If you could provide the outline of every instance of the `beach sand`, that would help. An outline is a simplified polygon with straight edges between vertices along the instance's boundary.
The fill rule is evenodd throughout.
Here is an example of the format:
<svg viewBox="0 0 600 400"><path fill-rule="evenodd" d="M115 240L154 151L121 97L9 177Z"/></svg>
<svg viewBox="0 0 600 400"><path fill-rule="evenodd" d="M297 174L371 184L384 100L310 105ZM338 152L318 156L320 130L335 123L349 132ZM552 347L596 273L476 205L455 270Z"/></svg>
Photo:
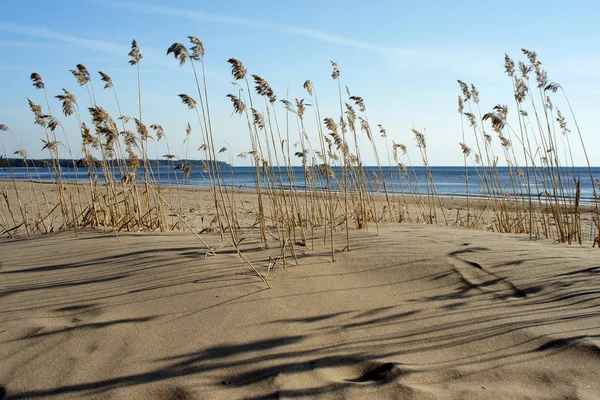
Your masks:
<svg viewBox="0 0 600 400"><path fill-rule="evenodd" d="M329 238L325 244L322 229L315 230L316 238L307 237L307 246L295 246L297 261L288 251L284 264L276 237L277 229L271 229L269 251L259 245L256 219L255 195L249 191L236 191L237 214L246 228L241 230L243 258L211 228L215 215L209 190L164 190L176 209L167 219L177 224L179 212L187 225L206 232L200 236L214 251L214 256L191 232L114 232L88 229L58 232L26 238L0 239L0 382L6 398L177 399L362 398L421 399L600 399L600 252L595 248L556 244L549 240L530 240L528 235L503 235L492 232L407 223L371 225L366 230L351 229L350 252L344 251L346 237L340 224L335 240L336 262L331 262ZM36 207L29 182L16 182L25 209ZM450 225L458 222L451 216L465 207L463 199L444 199ZM57 187L47 184L35 184L52 205ZM53 214L44 221L52 227L60 226L60 215ZM408 215L418 221L414 204L409 204ZM86 185L71 189L86 196ZM268 279L262 281L252 267ZM482 211L487 206L474 202Z"/></svg>
<svg viewBox="0 0 600 400"><path fill-rule="evenodd" d="M337 251L335 263L319 237L314 249L298 247L298 266L288 257L286 270L274 249L270 255L256 244L252 235L242 242L242 252L262 274L268 274L270 289L217 233L202 234L217 255L208 255L199 240L188 232L114 234L97 230L68 231L19 239L0 239L0 383L7 399L269 399L273 398L448 399L600 399L600 251L590 247L568 246L516 235L416 224L381 225L379 235L373 230L351 230L351 252ZM337 243L343 243L345 235L340 231Z"/></svg>

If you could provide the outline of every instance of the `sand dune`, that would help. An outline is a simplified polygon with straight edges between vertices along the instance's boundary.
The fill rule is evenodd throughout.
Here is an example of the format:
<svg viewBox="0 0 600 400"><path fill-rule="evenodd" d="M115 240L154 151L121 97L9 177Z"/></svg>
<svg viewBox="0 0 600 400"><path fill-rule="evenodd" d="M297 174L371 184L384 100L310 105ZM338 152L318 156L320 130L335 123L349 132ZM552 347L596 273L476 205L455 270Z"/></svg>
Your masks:
<svg viewBox="0 0 600 400"><path fill-rule="evenodd" d="M270 290L219 236L204 235L218 255L207 257L197 238L185 233L116 235L99 231L65 232L25 239L0 241L1 262L0 279L0 382L7 398L176 399L367 398L415 399L600 399L600 252L596 249L553 244L546 241L530 241L527 237L422 225L398 224L383 227L379 236L371 231L352 231L350 252L339 252L333 264L324 245L299 255L299 265L269 262L269 256L249 239L243 242L243 252L264 275L269 271Z"/></svg>

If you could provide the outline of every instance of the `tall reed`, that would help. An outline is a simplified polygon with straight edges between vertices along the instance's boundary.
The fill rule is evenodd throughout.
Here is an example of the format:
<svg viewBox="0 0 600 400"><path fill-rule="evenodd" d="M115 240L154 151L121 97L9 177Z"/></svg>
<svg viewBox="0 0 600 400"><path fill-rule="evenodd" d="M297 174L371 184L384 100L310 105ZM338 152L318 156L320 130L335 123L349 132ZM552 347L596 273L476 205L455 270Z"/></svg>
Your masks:
<svg viewBox="0 0 600 400"><path fill-rule="evenodd" d="M464 210L459 205L454 220L437 188L424 130L408 130L401 135L416 139L419 167L412 162L410 150L394 138L390 149L388 132L378 123L379 136L374 135L363 98L342 90L339 65L331 61L332 72L333 116L323 115L315 86L309 79L301 87L308 95L307 99L290 97L288 92L279 102L274 88L259 74L249 74L241 60L229 59L235 90L227 96L246 129L251 147L238 156L248 159L253 168L255 191L250 212L239 202L233 171L229 187L218 157L230 148L221 146L217 121L212 120L203 44L196 36L188 36L190 48L176 41L166 52L182 66L189 64L193 72L192 94L174 93L193 114L200 133L207 183L215 218L211 226L266 283L266 279L242 253L240 245L257 228L258 245L267 252L275 246L270 264L280 263L285 268L290 260L298 264L298 248L314 249L319 234L333 262L338 251L351 251L350 226L363 229L389 222L421 222L526 234L567 243L583 243L581 181L573 161L574 144L578 142L585 157L593 192L591 212L595 231L600 229L600 217L596 182L580 128L563 87L550 81L535 52L523 50L525 61L515 62L506 54L503 65L513 90L514 108L499 103L486 112L476 85L459 81L458 111L461 117L460 149L463 160L466 199ZM98 102L90 73L82 63L70 71L87 94L89 115L82 111L74 94L65 88L58 96L65 119L75 117L81 142L78 162L67 140L68 134L52 111L44 81L38 73L30 75L35 88L44 91L45 107L27 99L36 124L44 133L43 150L48 152L56 190L54 199L31 181L29 204L14 175L2 137L2 163L11 185L1 189L0 228L3 235L48 233L55 229L99 228L115 232L123 230L162 231L172 229L191 230L211 255L216 253L198 230L185 219L183 182L192 172L189 156L192 123L186 128L186 158L176 164L161 124L147 125L142 105L141 67L142 54L135 39L128 55L137 75L137 117L126 115L110 75L98 72L105 89L112 91L118 115L114 117ZM164 141L167 151L166 158L175 174L175 190L162 188L149 157L149 140ZM26 151L5 124L0 129L13 135L18 155L28 164ZM63 169L75 170L75 186L64 181ZM569 116L576 126L577 140L570 141ZM71 158L67 164L60 157L63 145ZM367 168L364 164L369 152L376 165ZM477 198L471 186L480 184L481 198ZM60 142L56 130L63 131L65 143ZM570 113L565 116L560 107L566 103ZM385 154L380 154L381 141L385 141ZM291 146L295 142L301 147L292 153ZM369 151L360 145L367 138ZM293 169L300 163L301 177ZM507 179L500 165L507 165ZM311 107L313 116L307 118L307 109ZM560 91L562 98L550 98ZM162 168L156 160L156 172ZM82 167L88 172L83 179ZM26 175L33 181L29 168Z"/></svg>

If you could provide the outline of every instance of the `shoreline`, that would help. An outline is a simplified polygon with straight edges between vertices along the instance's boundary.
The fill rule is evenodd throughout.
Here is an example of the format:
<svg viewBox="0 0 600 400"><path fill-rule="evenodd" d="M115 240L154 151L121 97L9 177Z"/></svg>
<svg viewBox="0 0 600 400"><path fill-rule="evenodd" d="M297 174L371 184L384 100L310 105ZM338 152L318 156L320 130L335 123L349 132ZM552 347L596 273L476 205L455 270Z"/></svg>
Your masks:
<svg viewBox="0 0 600 400"><path fill-rule="evenodd" d="M505 199L512 202L525 203L529 202L524 195L509 195L492 197L487 195L469 195L461 193L447 194L439 194L440 198L448 200L471 199L475 201L498 201ZM152 186L163 188L179 188L183 190L211 190L207 182L207 186L195 186L190 184L172 185L161 183ZM249 193L255 193L258 188L244 185L236 186L231 186L223 185L224 188L231 191L245 191ZM586 196L580 204L583 209L590 211L595 207L593 197L587 198ZM28 179L14 179L20 182L29 182L37 184L56 184L57 181ZM553 201L554 197L543 196L543 193L530 195L531 202L539 202L539 198L547 199L544 201ZM408 198L421 197L427 197L427 193L405 193L404 196ZM89 183L79 181L63 180L63 184L76 185L85 185ZM367 193L377 196L385 196L386 194L380 190L374 190ZM402 192L394 191L387 191L389 196L399 197L403 196ZM303 194L305 186L293 186L296 193ZM574 201L575 197L557 197L558 201ZM288 185L284 185L284 191L287 193L292 192L292 186ZM331 190L331 192L338 195L344 193L343 189ZM321 194L327 193L326 187L314 192ZM11 178L0 178L0 182L12 182ZM135 183L141 187L144 183ZM438 195L431 195L429 196L438 197ZM102 186L106 183L98 183ZM600 200L596 201L600 204ZM281 190L277 187L276 190Z"/></svg>

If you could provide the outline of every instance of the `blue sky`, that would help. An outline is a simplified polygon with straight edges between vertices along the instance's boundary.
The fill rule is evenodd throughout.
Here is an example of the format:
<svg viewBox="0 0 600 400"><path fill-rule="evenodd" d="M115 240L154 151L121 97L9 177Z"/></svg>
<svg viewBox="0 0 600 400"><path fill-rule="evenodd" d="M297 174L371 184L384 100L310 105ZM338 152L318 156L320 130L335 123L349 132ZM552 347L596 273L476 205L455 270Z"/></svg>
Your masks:
<svg viewBox="0 0 600 400"><path fill-rule="evenodd" d="M227 59L234 57L242 60L249 71L265 77L280 98L307 97L301 85L310 78L318 90L322 114L340 118L336 84L330 77L332 59L340 65L342 84L365 99L370 122L384 124L390 140L408 145L413 163L419 159L411 128L425 131L431 165L462 165L461 125L456 103L459 92L456 79L475 84L480 92L483 113L500 103L514 110L510 81L503 70L504 52L520 60L522 47L537 51L552 81L560 82L570 97L592 164L600 165L600 133L595 120L595 104L600 98L600 51L598 47L600 4L593 1L576 1L568 3L508 1L500 2L467 1L459 2L436 1L410 2L386 0L364 1L186 1L61 0L0 3L0 123L10 126L32 157L41 157L43 130L35 126L25 98L45 105L43 93L32 86L28 76L34 71L41 75L51 98L65 87L75 94L82 109L90 105L85 89L78 86L69 70L80 62L93 72L98 103L116 114L112 92L102 90L96 71L106 72L113 78L125 115L137 115L136 70L127 64L130 41L136 39L143 53L141 76L145 124L159 123L165 128L172 154L185 156L185 127L189 121L194 129L190 143L190 158L203 158L195 149L202 143L194 114L180 103L178 93L195 94L195 84L188 64L182 68L165 51L174 42L187 43L187 35L195 35L204 42L209 95L217 146L231 146L231 156L250 149L247 130L238 116L231 116L232 108L226 94L235 92ZM79 134L74 118L60 117L68 139L77 154ZM3 134L2 140L9 155L18 147L10 135ZM582 166L585 161L580 150L574 150L575 163ZM60 115L60 103L51 99L51 112ZM155 155L168 153L164 143L159 143ZM374 163L374 157L365 149L366 164ZM559 95L554 103L565 110ZM383 152L386 145L380 140L378 147ZM235 157L235 164L248 163ZM366 139L360 144L368 150ZM475 141L467 136L469 146ZM229 154L221 157L229 162Z"/></svg>

